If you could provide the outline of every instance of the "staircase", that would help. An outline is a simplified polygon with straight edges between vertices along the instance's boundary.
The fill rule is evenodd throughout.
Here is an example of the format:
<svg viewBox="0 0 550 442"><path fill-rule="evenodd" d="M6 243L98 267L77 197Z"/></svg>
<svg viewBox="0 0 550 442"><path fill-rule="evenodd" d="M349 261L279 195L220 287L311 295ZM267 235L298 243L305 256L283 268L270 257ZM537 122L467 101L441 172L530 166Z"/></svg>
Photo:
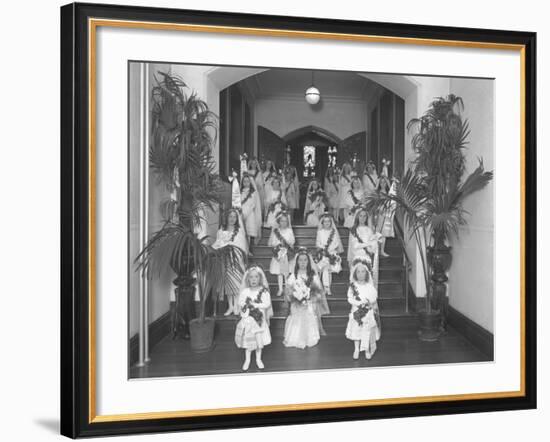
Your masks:
<svg viewBox="0 0 550 442"><path fill-rule="evenodd" d="M406 308L407 297L405 292L407 281L404 254L400 240L396 238L388 238L386 244L386 252L391 256L384 258L380 256L379 269L378 298L382 327L415 326L417 316ZM331 292L327 299L331 313L322 317L323 325L328 335L344 334L346 328L350 306L347 301L347 291L349 283L349 270L346 256L349 237L349 232L347 228L339 227L339 231L345 251L342 255L342 271L338 274L333 274ZM287 313L283 301L283 297L276 296L278 290L277 276L269 274L268 270L272 255L272 248L266 245L270 234L270 229L263 229L261 242L252 249L253 255L249 261L259 264L264 268L270 287L274 314L270 324L271 333L275 337L282 337ZM306 226L293 226L297 246L306 247L313 251L315 246L317 228ZM218 315L216 319L220 334L233 333L238 318ZM226 307L226 302L219 304L218 312L224 313Z"/></svg>

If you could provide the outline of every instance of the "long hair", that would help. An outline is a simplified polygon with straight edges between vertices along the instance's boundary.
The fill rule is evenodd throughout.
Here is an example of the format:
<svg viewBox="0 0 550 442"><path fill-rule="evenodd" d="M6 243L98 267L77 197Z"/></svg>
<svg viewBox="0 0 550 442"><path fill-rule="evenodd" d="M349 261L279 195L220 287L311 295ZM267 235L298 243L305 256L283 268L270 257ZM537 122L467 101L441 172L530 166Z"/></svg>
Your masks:
<svg viewBox="0 0 550 442"><path fill-rule="evenodd" d="M245 173L242 177L241 179L240 186L240 190L242 193L243 187L243 183L246 177L247 178L248 178L250 182L249 191L251 195L255 192L255 187L253 184L253 179L249 174Z"/></svg>
<svg viewBox="0 0 550 442"><path fill-rule="evenodd" d="M251 170L255 170L256 172L260 172L261 170L260 164L257 158L255 157L253 157L249 160L248 165L248 169Z"/></svg>
<svg viewBox="0 0 550 442"><path fill-rule="evenodd" d="M345 162L342 166L342 175L347 175L345 176L351 175L353 170L351 165L349 162ZM350 170L347 172L345 171Z"/></svg>
<svg viewBox="0 0 550 442"><path fill-rule="evenodd" d="M357 275L357 270L361 267L365 267L367 271L366 272L366 277L364 282L366 283L370 282L372 278L371 273L372 270L370 269L368 264L364 263L359 263L354 266L352 270L352 281L354 282L358 282Z"/></svg>
<svg viewBox="0 0 550 442"><path fill-rule="evenodd" d="M228 230L229 226L228 221L229 216L231 213L235 213L236 217L236 221L234 227L234 231L238 232L240 228L239 217L239 212L237 209L233 208L228 210L227 210L224 215L222 222L222 229L224 230Z"/></svg>
<svg viewBox="0 0 550 442"><path fill-rule="evenodd" d="M271 160L267 160L266 163L266 171L272 173L276 173L277 170L273 161ZM271 164L271 167L268 169L267 163Z"/></svg>
<svg viewBox="0 0 550 442"><path fill-rule="evenodd" d="M357 229L359 226L359 214L364 211L367 216L367 220L366 218L365 223L366 227L368 224L368 213L366 209L367 208L361 207L359 208L358 208L355 214L354 221L353 225L350 231L353 235L356 235Z"/></svg>
<svg viewBox="0 0 550 442"><path fill-rule="evenodd" d="M300 249L297 253L295 257L294 275L296 279L298 276L299 265L298 264L298 258L301 256L306 256L308 260L306 271L307 277L306 286L310 286L312 282L315 275L315 271L312 265L312 260L309 254L306 249Z"/></svg>

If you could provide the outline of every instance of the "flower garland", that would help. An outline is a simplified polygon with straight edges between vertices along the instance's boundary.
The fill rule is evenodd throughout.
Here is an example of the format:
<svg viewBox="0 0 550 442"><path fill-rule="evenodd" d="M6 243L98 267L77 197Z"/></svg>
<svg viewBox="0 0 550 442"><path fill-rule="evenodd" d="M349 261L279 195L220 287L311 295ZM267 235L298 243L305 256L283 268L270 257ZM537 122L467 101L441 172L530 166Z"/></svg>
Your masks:
<svg viewBox="0 0 550 442"><path fill-rule="evenodd" d="M280 204L281 208L282 212L283 211L287 210L287 206L283 203L282 202L282 192L280 191L279 195L275 201L271 203L268 207L268 214L274 212L277 205L278 204Z"/></svg>
<svg viewBox="0 0 550 442"><path fill-rule="evenodd" d="M277 260L281 249L286 249L287 251L288 256L290 259L294 251L294 247L289 244L286 240L281 233L279 228L275 228L273 231L280 244L276 245L278 246L273 247L273 255Z"/></svg>
<svg viewBox="0 0 550 442"><path fill-rule="evenodd" d="M233 242L235 238L239 231L239 225L236 224L233 229L233 230L232 234L230 238L230 242Z"/></svg>
<svg viewBox="0 0 550 442"><path fill-rule="evenodd" d="M336 254L332 254L329 252L329 248L333 241L337 230L333 227L327 241L326 245L322 248L317 248L317 249L313 258L315 263L319 263L323 258L323 257L327 257L328 261L329 261L330 265L334 265L337 263L339 256Z"/></svg>
<svg viewBox="0 0 550 442"><path fill-rule="evenodd" d="M258 324L260 326L262 325L263 315L262 311L257 307L253 304L257 304L261 303L262 294L268 291L264 286L258 293L257 297L253 300L249 297L246 299L245 304L242 308L242 311L245 312L248 310L249 314Z"/></svg>
<svg viewBox="0 0 550 442"><path fill-rule="evenodd" d="M245 198L241 201L241 205L244 206L244 205L251 197L254 192L254 188L251 186Z"/></svg>
<svg viewBox="0 0 550 442"><path fill-rule="evenodd" d="M364 318L372 308L369 301L363 302L359 294L358 289L355 283L356 282L352 282L350 286L352 290L353 294L355 300L361 302L357 309L353 314L353 318L355 319L359 326L363 326L363 320Z"/></svg>
<svg viewBox="0 0 550 442"><path fill-rule="evenodd" d="M359 205L360 201L355 195L355 194L352 188L348 192L351 197L354 204L354 206L355 206Z"/></svg>

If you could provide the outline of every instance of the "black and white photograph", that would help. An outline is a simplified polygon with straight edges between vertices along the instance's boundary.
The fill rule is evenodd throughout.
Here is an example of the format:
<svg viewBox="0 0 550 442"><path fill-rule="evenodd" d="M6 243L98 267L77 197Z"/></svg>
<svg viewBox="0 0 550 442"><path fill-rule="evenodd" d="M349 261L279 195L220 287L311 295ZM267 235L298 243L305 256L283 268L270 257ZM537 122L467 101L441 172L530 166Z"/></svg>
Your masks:
<svg viewBox="0 0 550 442"><path fill-rule="evenodd" d="M247 66L209 65L130 60L128 69L128 379L347 369L444 364L485 364L494 361L495 262L495 78L430 75L430 71L411 74Z"/></svg>

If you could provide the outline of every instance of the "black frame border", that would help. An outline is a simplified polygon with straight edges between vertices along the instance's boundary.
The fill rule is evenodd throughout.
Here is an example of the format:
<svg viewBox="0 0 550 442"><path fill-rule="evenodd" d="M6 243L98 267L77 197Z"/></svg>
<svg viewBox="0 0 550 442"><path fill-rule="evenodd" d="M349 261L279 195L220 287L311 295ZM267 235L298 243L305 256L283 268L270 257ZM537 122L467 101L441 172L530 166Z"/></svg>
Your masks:
<svg viewBox="0 0 550 442"><path fill-rule="evenodd" d="M526 409L536 408L536 243L536 33L527 32L323 19L161 8L74 3L61 7L61 128L61 258L61 434L72 438L110 435L248 427L449 414ZM151 419L107 422L89 422L89 358L88 333L89 329L88 256L89 199L88 114L88 18L96 18L178 23L336 33L523 45L525 53L525 192L524 196L525 298L525 389L525 396L519 397L367 406L329 409L254 413L196 417Z"/></svg>

